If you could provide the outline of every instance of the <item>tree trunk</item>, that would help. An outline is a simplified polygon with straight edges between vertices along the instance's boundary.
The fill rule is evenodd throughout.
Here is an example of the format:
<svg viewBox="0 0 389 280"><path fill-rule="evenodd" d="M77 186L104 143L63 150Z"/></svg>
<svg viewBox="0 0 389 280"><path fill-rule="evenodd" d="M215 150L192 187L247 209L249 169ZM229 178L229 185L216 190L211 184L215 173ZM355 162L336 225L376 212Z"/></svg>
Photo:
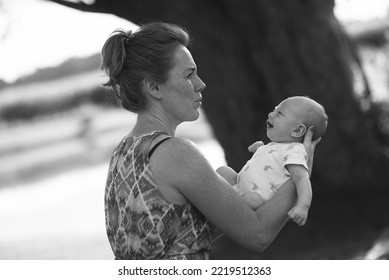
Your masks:
<svg viewBox="0 0 389 280"><path fill-rule="evenodd" d="M297 0L293 1L277 0L238 1L206 0L147 0L97 0L95 4L90 6L84 5L66 4L80 9L114 14L138 24L149 21L158 20L177 23L187 27L194 38L191 50L199 69L199 74L207 84L207 89L203 94L205 111L215 133L217 139L224 148L228 164L238 171L250 157L247 146L258 139L267 142L265 123L268 113L284 98L295 95L307 95L325 106L329 119L329 125L326 133L317 149L312 179L324 191L328 190L370 187L386 187L386 171L389 167L388 158L384 156L383 148L377 140L364 113L360 107L353 90L353 76L350 65L354 55L348 39L333 14L334 0Z"/></svg>

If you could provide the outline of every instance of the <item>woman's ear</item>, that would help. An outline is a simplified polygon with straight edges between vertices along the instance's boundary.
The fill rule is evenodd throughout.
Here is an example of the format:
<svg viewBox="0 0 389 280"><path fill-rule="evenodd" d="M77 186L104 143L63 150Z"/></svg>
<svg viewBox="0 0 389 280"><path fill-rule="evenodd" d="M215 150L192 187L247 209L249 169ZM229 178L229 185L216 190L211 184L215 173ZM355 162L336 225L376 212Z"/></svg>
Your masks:
<svg viewBox="0 0 389 280"><path fill-rule="evenodd" d="M158 84L155 82L144 78L143 83L144 88L149 95L155 99L159 100L163 99L162 98L159 88Z"/></svg>
<svg viewBox="0 0 389 280"><path fill-rule="evenodd" d="M296 138L304 136L307 130L306 126L304 124L300 124L296 126L293 130L291 134L292 137L296 137Z"/></svg>

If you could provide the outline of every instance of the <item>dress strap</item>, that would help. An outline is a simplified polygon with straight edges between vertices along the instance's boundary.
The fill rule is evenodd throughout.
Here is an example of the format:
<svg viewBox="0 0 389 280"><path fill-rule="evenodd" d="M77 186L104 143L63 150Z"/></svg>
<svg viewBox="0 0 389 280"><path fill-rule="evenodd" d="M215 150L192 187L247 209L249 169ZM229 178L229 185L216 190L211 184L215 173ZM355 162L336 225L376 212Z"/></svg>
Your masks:
<svg viewBox="0 0 389 280"><path fill-rule="evenodd" d="M172 137L168 136L170 135L159 135L163 137L157 137L159 138L163 138L161 139L156 139L156 141L155 145L153 142L153 144L150 149L148 154L148 158L150 159L153 153L158 147L161 144ZM154 142L155 142L155 140L153 141Z"/></svg>

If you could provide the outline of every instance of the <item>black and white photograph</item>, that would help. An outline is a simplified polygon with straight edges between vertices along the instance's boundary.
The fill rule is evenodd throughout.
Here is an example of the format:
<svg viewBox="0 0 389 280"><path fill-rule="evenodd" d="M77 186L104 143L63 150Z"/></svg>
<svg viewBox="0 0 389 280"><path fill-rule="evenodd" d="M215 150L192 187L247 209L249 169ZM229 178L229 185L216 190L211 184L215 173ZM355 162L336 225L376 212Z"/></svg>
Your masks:
<svg viewBox="0 0 389 280"><path fill-rule="evenodd" d="M243 0L0 0L0 267L20 261L127 261L166 260L171 263L181 260L204 260L208 262L235 261L241 266L248 260L250 264L266 261L309 261L351 261L365 264L389 258L389 0ZM219 267L211 275L252 275L232 267ZM255 275L270 275L271 268L260 266ZM129 269L121 267L117 275L136 275Z"/></svg>

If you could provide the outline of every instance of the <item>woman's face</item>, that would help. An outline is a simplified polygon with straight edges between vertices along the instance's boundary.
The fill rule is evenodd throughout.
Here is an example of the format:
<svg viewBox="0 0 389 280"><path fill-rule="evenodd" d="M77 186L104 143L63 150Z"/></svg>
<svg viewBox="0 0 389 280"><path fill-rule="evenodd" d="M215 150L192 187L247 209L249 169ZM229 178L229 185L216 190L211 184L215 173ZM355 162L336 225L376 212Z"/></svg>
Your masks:
<svg viewBox="0 0 389 280"><path fill-rule="evenodd" d="M161 103L171 122L176 125L185 121L192 121L198 119L199 115L199 109L202 104L201 102L202 98L201 92L205 89L205 83L197 76L197 68L191 54L187 48L182 45L179 45L174 54L172 62L172 68L169 72L167 81L159 86L162 98Z"/></svg>

